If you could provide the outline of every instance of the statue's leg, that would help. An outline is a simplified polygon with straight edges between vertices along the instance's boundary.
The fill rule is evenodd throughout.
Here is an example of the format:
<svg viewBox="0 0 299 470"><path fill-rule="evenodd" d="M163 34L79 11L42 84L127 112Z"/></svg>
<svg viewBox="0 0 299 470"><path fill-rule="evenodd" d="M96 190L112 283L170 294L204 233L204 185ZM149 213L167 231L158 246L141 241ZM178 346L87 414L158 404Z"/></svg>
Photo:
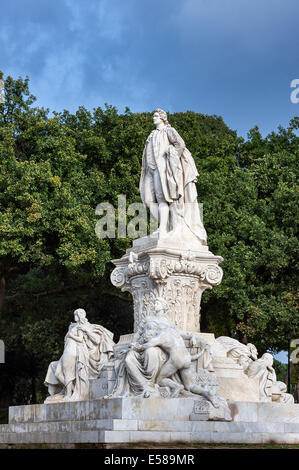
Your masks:
<svg viewBox="0 0 299 470"><path fill-rule="evenodd" d="M179 221L177 213L176 204L176 202L172 202L174 203L171 203L169 209L170 209L171 227L171 231L174 231L179 225Z"/></svg>
<svg viewBox="0 0 299 470"><path fill-rule="evenodd" d="M146 374L140 362L139 354L135 351L133 350L129 350L125 358L125 364L127 372L132 379L135 384L138 384L137 389L139 385L140 386L144 388L148 387L148 382L149 382L146 377Z"/></svg>
<svg viewBox="0 0 299 470"><path fill-rule="evenodd" d="M65 398L67 399L71 398L71 397L73 393L74 386L73 381L72 381L67 384L65 390L66 388Z"/></svg>
<svg viewBox="0 0 299 470"><path fill-rule="evenodd" d="M166 234L169 230L169 206L168 202L166 202L158 169L153 171L153 178L155 197L158 203L159 219L159 234Z"/></svg>
<svg viewBox="0 0 299 470"><path fill-rule="evenodd" d="M180 375L183 383L186 390L204 397L211 402L214 407L219 407L219 402L217 396L213 394L200 385L194 383L193 380L193 374L190 368L185 368L180 370Z"/></svg>
<svg viewBox="0 0 299 470"><path fill-rule="evenodd" d="M182 199L174 201L170 204L170 210L171 232L173 232L180 236L182 231L184 227L183 221L184 219L184 206Z"/></svg>
<svg viewBox="0 0 299 470"><path fill-rule="evenodd" d="M159 207L157 203L156 202L152 202L150 203L149 204L149 209L152 216L156 221L159 221Z"/></svg>
<svg viewBox="0 0 299 470"><path fill-rule="evenodd" d="M176 382L171 379L167 378L162 379L159 384L161 386L170 388L172 391L171 395L173 399L174 398L177 397L184 388L185 387L181 384L176 383Z"/></svg>
<svg viewBox="0 0 299 470"><path fill-rule="evenodd" d="M159 221L159 210L157 202L155 196L155 187L153 170L149 169L146 173L144 179L144 188L145 202L155 220Z"/></svg>
<svg viewBox="0 0 299 470"><path fill-rule="evenodd" d="M169 218L169 206L167 202L160 202L159 205L159 220L160 218L159 230L160 234L164 234L167 233L168 224Z"/></svg>
<svg viewBox="0 0 299 470"><path fill-rule="evenodd" d="M175 374L176 373L178 369L176 365L170 360L169 360L164 364L163 364L159 373L158 374L157 379L157 383L160 384L160 382L166 378L168 378Z"/></svg>
<svg viewBox="0 0 299 470"><path fill-rule="evenodd" d="M179 392L184 389L184 386L177 383L171 379L169 378L177 372L177 366L174 364L169 360L162 367L158 375L157 380L158 385L171 388L174 391L172 395L173 397L178 396Z"/></svg>

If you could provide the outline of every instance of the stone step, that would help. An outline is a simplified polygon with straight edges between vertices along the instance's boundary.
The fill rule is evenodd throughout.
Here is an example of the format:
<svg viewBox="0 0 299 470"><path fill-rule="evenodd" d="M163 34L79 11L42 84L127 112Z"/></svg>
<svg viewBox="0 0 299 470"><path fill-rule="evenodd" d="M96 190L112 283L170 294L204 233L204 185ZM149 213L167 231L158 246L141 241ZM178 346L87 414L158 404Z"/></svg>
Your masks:
<svg viewBox="0 0 299 470"><path fill-rule="evenodd" d="M64 421L42 422L36 422L20 423L8 424L0 425L0 433L34 433L36 432L47 433L72 432L95 431L107 430L124 429L120 426L116 426L118 425L113 422L117 420L108 419L110 420L98 420ZM136 429L132 423L132 430Z"/></svg>
<svg viewBox="0 0 299 470"><path fill-rule="evenodd" d="M19 423L67 421L106 420L112 419L127 420L146 420L165 421L169 420L174 421L188 421L194 409L194 399L190 398L175 398L169 399L157 398L126 397L122 398L99 399L94 401L76 402L66 402L36 405L17 406L9 408L9 424ZM279 423L299 423L299 404L292 405L275 403L247 402L232 402L230 405L233 422L240 422Z"/></svg>
<svg viewBox="0 0 299 470"><path fill-rule="evenodd" d="M181 420L189 420L190 415L193 411L195 401L191 398L171 398L173 399L153 398L145 399L141 397L126 397L120 398L101 399L92 401L70 402L65 402L36 405L17 406L9 408L9 423L34 422L67 421L72 420L76 421L80 420L115 419L151 419L154 415L156 419L167 420L170 416L174 421Z"/></svg>
<svg viewBox="0 0 299 470"><path fill-rule="evenodd" d="M178 432L156 431L105 431L105 442L110 443L158 442L161 443L181 442L194 443L218 443L263 444L271 444L275 443L280 444L299 444L299 433L264 433L260 432L252 433L237 432L233 433L227 432Z"/></svg>
<svg viewBox="0 0 299 470"><path fill-rule="evenodd" d="M128 443L147 442L170 443L178 442L185 443L223 443L258 444L299 444L299 433L277 432L208 432L193 432L183 431L179 432L161 431L92 431L70 432L43 432L11 433L0 433L0 443L11 444L34 444L47 443L51 444L80 443Z"/></svg>
<svg viewBox="0 0 299 470"><path fill-rule="evenodd" d="M247 422L231 422L209 421L167 421L145 420L128 420L111 419L107 420L65 421L20 423L0 425L0 433L34 433L38 432L45 433L76 432L99 431L140 431L175 432L192 432L190 433L205 432L250 433L299 433L299 423L269 423Z"/></svg>

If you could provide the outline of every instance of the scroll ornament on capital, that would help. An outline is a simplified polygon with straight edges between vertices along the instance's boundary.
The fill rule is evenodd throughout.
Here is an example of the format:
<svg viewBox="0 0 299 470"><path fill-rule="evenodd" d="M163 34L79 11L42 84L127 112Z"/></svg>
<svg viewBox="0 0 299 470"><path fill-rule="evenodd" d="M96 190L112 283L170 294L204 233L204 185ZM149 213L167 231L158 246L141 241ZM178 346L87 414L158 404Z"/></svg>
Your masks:
<svg viewBox="0 0 299 470"><path fill-rule="evenodd" d="M150 278L155 282L163 281L173 275L190 275L194 276L207 285L207 289L220 284L222 279L223 273L221 267L216 264L203 264L195 259L190 261L183 256L176 260L168 259L162 256L163 257L153 257L145 261L139 261L135 258L132 262L129 261L127 265L117 266L113 271L111 275L111 281L113 285L125 291L131 291L131 278L142 275Z"/></svg>

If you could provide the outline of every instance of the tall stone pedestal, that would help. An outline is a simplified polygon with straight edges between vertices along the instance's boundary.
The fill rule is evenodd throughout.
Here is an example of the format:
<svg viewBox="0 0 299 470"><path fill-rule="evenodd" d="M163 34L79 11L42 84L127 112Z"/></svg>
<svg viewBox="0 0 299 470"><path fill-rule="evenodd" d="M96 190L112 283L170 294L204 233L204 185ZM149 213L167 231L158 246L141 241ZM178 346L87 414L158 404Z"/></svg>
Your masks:
<svg viewBox="0 0 299 470"><path fill-rule="evenodd" d="M209 251L207 246L196 244L191 244L177 240L161 240L150 236L133 241L133 247L121 258L113 261L116 267L111 274L111 283L123 291L129 291L132 295L134 303L134 332L136 332L140 323L145 317L154 313L154 302L156 297L162 297L168 302L169 308L168 315L172 321L181 331L200 332L200 306L202 295L204 291L220 284L223 273L219 264L223 259L219 256L215 256Z"/></svg>

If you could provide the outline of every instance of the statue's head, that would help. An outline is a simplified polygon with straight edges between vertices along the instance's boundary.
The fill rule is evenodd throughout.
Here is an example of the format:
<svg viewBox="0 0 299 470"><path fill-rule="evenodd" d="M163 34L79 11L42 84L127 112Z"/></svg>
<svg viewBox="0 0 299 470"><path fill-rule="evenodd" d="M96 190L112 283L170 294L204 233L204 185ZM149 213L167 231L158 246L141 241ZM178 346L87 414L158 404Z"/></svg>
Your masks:
<svg viewBox="0 0 299 470"><path fill-rule="evenodd" d="M155 300L155 304L154 305L155 309L155 313L164 313L168 310L169 306L167 302L163 298L159 297L158 296Z"/></svg>
<svg viewBox="0 0 299 470"><path fill-rule="evenodd" d="M176 329L176 328L169 319L165 316L158 317L155 315L151 315L147 317L146 318L144 322L144 330L143 335L145 340L148 340L153 337L156 336L162 332L162 331L172 329Z"/></svg>
<svg viewBox="0 0 299 470"><path fill-rule="evenodd" d="M143 337L144 341L149 341L152 337L156 336L159 332L159 326L155 320L151 318L151 322L149 318L148 317L148 321L145 321L144 329L143 333Z"/></svg>
<svg viewBox="0 0 299 470"><path fill-rule="evenodd" d="M80 308L74 311L74 317L75 321L80 323L86 321L86 311L84 309Z"/></svg>
<svg viewBox="0 0 299 470"><path fill-rule="evenodd" d="M251 354L251 355L254 359L255 361L258 357L258 353L257 349L255 345L251 343L249 343L248 342L247 347L249 350Z"/></svg>
<svg viewBox="0 0 299 470"><path fill-rule="evenodd" d="M268 367L273 365L273 356L269 353L264 353L261 359L265 362Z"/></svg>
<svg viewBox="0 0 299 470"><path fill-rule="evenodd" d="M153 111L153 122L156 126L157 125L162 122L166 125L168 124L167 115L167 113L163 110L159 108L158 108Z"/></svg>

